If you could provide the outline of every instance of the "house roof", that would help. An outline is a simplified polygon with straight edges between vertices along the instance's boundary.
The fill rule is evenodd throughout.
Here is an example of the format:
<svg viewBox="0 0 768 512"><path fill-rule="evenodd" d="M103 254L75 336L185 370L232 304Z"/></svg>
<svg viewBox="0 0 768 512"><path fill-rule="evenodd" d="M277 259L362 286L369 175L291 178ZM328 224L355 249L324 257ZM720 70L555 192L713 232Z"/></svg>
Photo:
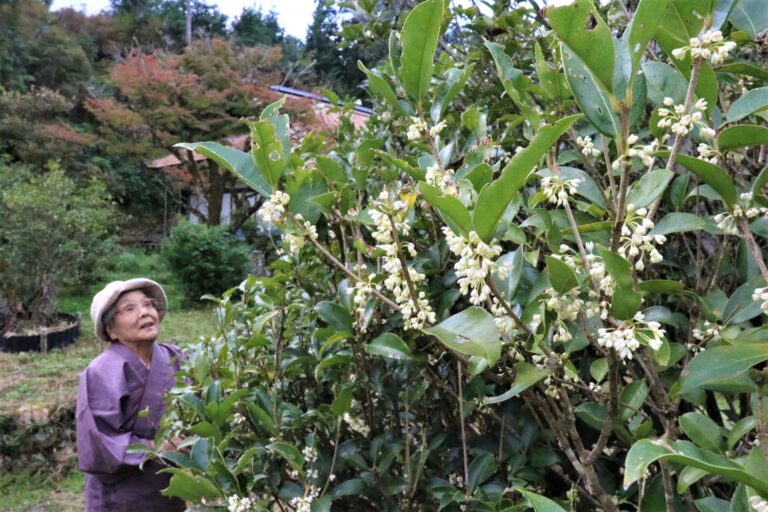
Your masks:
<svg viewBox="0 0 768 512"><path fill-rule="evenodd" d="M292 123L291 138L297 141L304 137L311 130L332 130L339 126L341 115L337 112L332 112L332 105L327 98L310 92L293 89L282 86L273 86L269 88L257 87L256 96L261 102L273 102L285 95L287 99L287 106L289 110L304 111L307 115ZM172 153L148 162L147 167L160 170L183 181L191 181L192 177L187 171L183 164L187 157L188 152L180 153L182 160ZM222 143L228 146L245 151L249 148L250 134L246 133L226 136ZM358 128L364 126L373 111L366 107L356 105L350 115L351 122ZM192 152L193 157L196 162L201 162L207 160L204 156L196 152Z"/></svg>

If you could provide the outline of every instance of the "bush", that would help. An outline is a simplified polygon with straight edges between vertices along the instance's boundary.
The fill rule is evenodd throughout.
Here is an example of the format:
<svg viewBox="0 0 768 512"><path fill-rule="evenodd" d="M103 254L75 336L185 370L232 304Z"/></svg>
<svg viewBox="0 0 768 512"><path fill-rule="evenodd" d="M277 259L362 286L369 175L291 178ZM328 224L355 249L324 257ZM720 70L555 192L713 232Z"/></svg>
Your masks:
<svg viewBox="0 0 768 512"><path fill-rule="evenodd" d="M173 274L182 286L186 298L193 302L199 301L202 296L209 293L218 294L242 281L248 273L250 264L250 251L248 246L239 242L228 230L226 226L208 226L183 220L174 228L162 248L162 255L166 259Z"/></svg>
<svg viewBox="0 0 768 512"><path fill-rule="evenodd" d="M79 186L54 164L44 175L37 175L18 167L0 169L0 182L3 186L0 195L0 275L0 331L14 329L20 324L41 325L51 321L56 313L58 294L62 286L85 283L92 278L97 264L113 247L116 224L111 201L104 185L94 179L85 187Z"/></svg>
<svg viewBox="0 0 768 512"><path fill-rule="evenodd" d="M381 101L365 127L341 122L332 154L322 154L305 141L292 148L288 120L271 104L252 125L252 160L225 147L229 166L269 199L260 212L283 231L283 256L272 265L272 277L249 280L219 301L219 334L191 349L184 387L177 390L165 421L168 432L188 437L192 454L173 453L171 492L189 500L220 507L267 510L463 511L725 511L768 510L768 425L766 385L768 289L765 244L768 226L765 47L757 36L768 26L762 2L729 2L654 0L594 4L584 0L533 15L525 2L495 1L494 16L477 16L474 7L455 7L459 23L446 23L446 0L420 1L390 41L390 58L379 70L367 72L369 88ZM379 16L355 33L383 34L378 24L401 17ZM225 150L206 142L206 150L224 156ZM439 44L443 25L454 31Z"/></svg>

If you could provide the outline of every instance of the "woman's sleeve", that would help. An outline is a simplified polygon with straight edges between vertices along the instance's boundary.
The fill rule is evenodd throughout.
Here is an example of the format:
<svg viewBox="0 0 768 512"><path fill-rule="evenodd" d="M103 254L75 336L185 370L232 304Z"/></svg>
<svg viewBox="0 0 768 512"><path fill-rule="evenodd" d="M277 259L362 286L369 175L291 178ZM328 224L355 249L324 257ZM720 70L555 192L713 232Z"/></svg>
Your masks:
<svg viewBox="0 0 768 512"><path fill-rule="evenodd" d="M131 444L139 443L150 445L151 441L137 437L129 429L133 422L122 413L122 405L129 397L130 393L123 372L106 375L89 367L81 374L76 413L76 430L78 458L80 470L97 475L111 475L127 471L135 471L144 458L144 453L126 453Z"/></svg>

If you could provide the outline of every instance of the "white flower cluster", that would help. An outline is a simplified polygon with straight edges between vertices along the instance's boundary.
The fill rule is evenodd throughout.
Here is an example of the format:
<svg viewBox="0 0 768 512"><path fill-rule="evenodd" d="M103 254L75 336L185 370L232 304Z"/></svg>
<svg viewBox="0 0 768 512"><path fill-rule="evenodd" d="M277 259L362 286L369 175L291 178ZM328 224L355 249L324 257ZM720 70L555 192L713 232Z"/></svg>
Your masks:
<svg viewBox="0 0 768 512"><path fill-rule="evenodd" d="M364 437L368 437L370 433L370 428L363 419L358 418L351 416L347 411L343 416L344 421L352 431L357 433Z"/></svg>
<svg viewBox="0 0 768 512"><path fill-rule="evenodd" d="M635 157L640 158L643 164L647 167L653 166L654 158L652 154L659 149L659 144L657 140L653 140L649 145L636 145L639 139L638 135L632 134L626 140L628 149L627 155L630 157Z"/></svg>
<svg viewBox="0 0 768 512"><path fill-rule="evenodd" d="M700 143L697 148L698 154L697 158L714 164L718 164L721 156L720 152L713 146L705 143Z"/></svg>
<svg viewBox="0 0 768 512"><path fill-rule="evenodd" d="M701 97L692 107L691 112L687 112L684 104L675 105L673 99L669 97L665 97L664 102L664 106L673 108L659 108L658 113L661 118L656 125L660 128L665 129L669 128L675 134L682 137L687 135L695 126L699 126L699 134L703 137L712 139L717 133L703 121L703 113L707 107L707 101Z"/></svg>
<svg viewBox="0 0 768 512"><path fill-rule="evenodd" d="M376 277L375 274L369 274L367 281L360 281L356 282L352 290L353 300L355 307L355 325L362 333L366 332L366 328L364 323L365 307L368 299L372 294L374 289L379 289L376 285L371 282Z"/></svg>
<svg viewBox="0 0 768 512"><path fill-rule="evenodd" d="M583 137L577 137L576 141L583 155L588 156L598 156L601 154L600 150L596 149L592 140L590 136L585 136Z"/></svg>
<svg viewBox="0 0 768 512"><path fill-rule="evenodd" d="M740 193L740 200L745 204L735 204L731 212L725 212L715 215L713 218L716 223L718 228L728 235L739 235L738 221L741 219L751 219L760 216L768 217L768 208L764 207L760 207L750 206L752 201L752 192Z"/></svg>
<svg viewBox="0 0 768 512"><path fill-rule="evenodd" d="M424 292L418 292L418 297L411 297L407 282L404 278L404 272L408 272L408 277L413 285L425 280L425 275L408 266L403 268L399 255L399 248L395 242L395 228L401 236L407 236L410 231L410 226L405 220L408 208L407 202L400 200L391 201L389 192L383 191L370 210L370 214L377 228L372 236L378 243L377 248L383 250L385 254L382 258L382 268L387 274L384 283L385 287L392 292L404 318L406 329L419 329L428 324L434 323L436 319L435 315ZM409 243L404 247L412 257L416 257L415 244Z"/></svg>
<svg viewBox="0 0 768 512"><path fill-rule="evenodd" d="M705 320L700 328L693 328L692 333L693 338L702 341L707 341L712 340L716 341L720 339L720 335L722 328L716 323L712 323Z"/></svg>
<svg viewBox="0 0 768 512"><path fill-rule="evenodd" d="M292 507L294 507L295 512L311 512L312 503L318 496L320 491L319 488L310 485L308 493L306 490L304 496L296 497L292 498L289 502Z"/></svg>
<svg viewBox="0 0 768 512"><path fill-rule="evenodd" d="M449 227L442 227L449 248L454 255L459 256L459 259L454 266L462 295L470 294L470 302L474 305L481 305L491 296L491 290L486 281L487 276L496 267L493 261L501 252L501 247L493 241L489 244L484 243L475 231L471 231L466 239L463 235L455 235Z"/></svg>
<svg viewBox="0 0 768 512"><path fill-rule="evenodd" d="M440 188L443 192L455 196L458 192L455 182L454 171L451 169L441 169L439 165L435 164L435 165L428 167L426 171L425 181L430 185Z"/></svg>
<svg viewBox="0 0 768 512"><path fill-rule="evenodd" d="M241 413L237 412L232 417L232 425L235 427L241 426L245 423L246 419Z"/></svg>
<svg viewBox="0 0 768 512"><path fill-rule="evenodd" d="M290 251L297 255L304 245L306 236L312 240L317 240L318 236L315 226L308 221L304 220L302 214L296 214L295 219L295 225L296 233L284 233L284 240L288 243Z"/></svg>
<svg viewBox="0 0 768 512"><path fill-rule="evenodd" d="M585 307L585 313L588 318L598 316L603 320L607 319L610 306L608 299L614 294L615 283L611 275L607 271L601 257L594 253L595 248L593 242L587 242L585 246L586 258L589 268L590 278L596 286L588 290L589 301L582 303ZM560 244L560 254L553 254L553 257L557 258L565 263L576 273L581 272L585 265L580 255L566 244Z"/></svg>
<svg viewBox="0 0 768 512"><path fill-rule="evenodd" d="M761 302L761 308L764 314L768 315L768 286L763 288L756 288L752 296L753 300L757 302Z"/></svg>
<svg viewBox="0 0 768 512"><path fill-rule="evenodd" d="M749 503L752 508L756 512L768 512L768 501L763 499L758 496L751 496L749 499Z"/></svg>
<svg viewBox="0 0 768 512"><path fill-rule="evenodd" d="M541 178L542 192L550 203L554 203L558 206L563 206L569 201L569 195L575 194L579 186L584 180L580 178L576 178L567 180L555 175L552 175Z"/></svg>
<svg viewBox="0 0 768 512"><path fill-rule="evenodd" d="M286 193L279 190L275 190L268 201L263 204L258 213L266 222L282 222L285 209L290 200L290 196Z"/></svg>
<svg viewBox="0 0 768 512"><path fill-rule="evenodd" d="M234 496L230 496L227 500L227 508L228 512L250 512L254 506L254 502L250 498L246 497Z"/></svg>
<svg viewBox="0 0 768 512"><path fill-rule="evenodd" d="M664 335L664 330L660 328L660 324L655 321L646 321L642 312L637 312L633 319L615 328L600 328L598 331L598 337L597 341L600 346L615 349L621 359L632 359L635 351L639 348L641 342L647 344L652 350L656 351L660 349L663 343Z"/></svg>
<svg viewBox="0 0 768 512"><path fill-rule="evenodd" d="M555 289L550 287L544 291L549 298L545 300L546 309L554 312L563 320L576 320L580 311L584 305L584 301L579 296L579 291L578 287L570 290L563 295L559 294Z"/></svg>
<svg viewBox="0 0 768 512"><path fill-rule="evenodd" d="M672 54L675 59L682 60L690 52L692 58L708 60L714 65L721 64L725 59L737 46L735 42L724 40L721 30L709 30L699 37L694 37L689 39L689 45L673 50Z"/></svg>
<svg viewBox="0 0 768 512"><path fill-rule="evenodd" d="M407 138L412 141L420 139L423 133L428 131L431 137L435 137L441 133L443 129L447 126L445 121L441 121L429 129L425 121L418 117L411 117L411 123L408 128L407 133Z"/></svg>
<svg viewBox="0 0 768 512"><path fill-rule="evenodd" d="M644 258L648 254L650 262L654 264L662 261L663 257L653 244L661 245L666 241L666 237L662 235L652 235L648 233L655 225L647 216L647 208L636 209L631 203L627 207L627 217L621 231L621 244L618 250L619 254L630 261L634 261L635 269L642 271L645 267Z"/></svg>

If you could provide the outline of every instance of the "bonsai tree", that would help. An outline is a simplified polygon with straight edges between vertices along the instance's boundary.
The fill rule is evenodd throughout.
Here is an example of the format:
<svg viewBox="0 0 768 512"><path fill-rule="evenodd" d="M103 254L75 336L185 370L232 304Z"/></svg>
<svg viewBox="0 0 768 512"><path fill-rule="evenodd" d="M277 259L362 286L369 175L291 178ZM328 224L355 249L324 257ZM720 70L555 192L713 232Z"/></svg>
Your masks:
<svg viewBox="0 0 768 512"><path fill-rule="evenodd" d="M14 331L20 328L49 325L55 320L58 294L62 286L77 283L91 272L97 261L112 248L115 219L110 199L105 187L95 178L82 187L66 176L63 170L54 163L44 173L38 174L20 166L8 167L0 166L0 217L3 221L0 225L0 332Z"/></svg>

